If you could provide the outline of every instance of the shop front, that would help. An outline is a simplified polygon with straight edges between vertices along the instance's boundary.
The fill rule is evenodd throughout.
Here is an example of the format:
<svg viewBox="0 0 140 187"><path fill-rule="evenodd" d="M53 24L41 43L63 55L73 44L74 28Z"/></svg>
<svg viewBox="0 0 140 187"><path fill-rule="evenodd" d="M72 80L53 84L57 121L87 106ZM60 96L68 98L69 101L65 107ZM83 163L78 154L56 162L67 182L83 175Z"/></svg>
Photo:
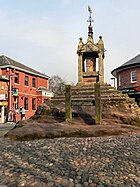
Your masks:
<svg viewBox="0 0 140 187"><path fill-rule="evenodd" d="M0 101L0 123L4 123L6 120L8 108L7 109L8 103L5 99L5 101Z"/></svg>

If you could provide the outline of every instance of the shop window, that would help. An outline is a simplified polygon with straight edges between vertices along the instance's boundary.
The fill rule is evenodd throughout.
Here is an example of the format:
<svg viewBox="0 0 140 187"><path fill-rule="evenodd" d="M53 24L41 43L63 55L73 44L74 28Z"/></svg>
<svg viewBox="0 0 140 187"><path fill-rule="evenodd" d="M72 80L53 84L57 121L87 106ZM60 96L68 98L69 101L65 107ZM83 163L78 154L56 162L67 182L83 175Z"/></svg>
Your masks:
<svg viewBox="0 0 140 187"><path fill-rule="evenodd" d="M16 96L14 96L14 109L18 109L19 108L18 104L19 105L18 101L18 97Z"/></svg>
<svg viewBox="0 0 140 187"><path fill-rule="evenodd" d="M34 78L32 78L32 87L36 87L36 79Z"/></svg>
<svg viewBox="0 0 140 187"><path fill-rule="evenodd" d="M32 100L32 110L36 110L36 101L34 97Z"/></svg>
<svg viewBox="0 0 140 187"><path fill-rule="evenodd" d="M25 110L28 110L28 98L25 98L24 101L24 106Z"/></svg>
<svg viewBox="0 0 140 187"><path fill-rule="evenodd" d="M17 73L15 73L15 83L19 84L19 74Z"/></svg>
<svg viewBox="0 0 140 187"><path fill-rule="evenodd" d="M25 76L25 85L28 86L29 84L29 77L27 76Z"/></svg>
<svg viewBox="0 0 140 187"><path fill-rule="evenodd" d="M136 71L131 71L131 83L137 82L137 75Z"/></svg>

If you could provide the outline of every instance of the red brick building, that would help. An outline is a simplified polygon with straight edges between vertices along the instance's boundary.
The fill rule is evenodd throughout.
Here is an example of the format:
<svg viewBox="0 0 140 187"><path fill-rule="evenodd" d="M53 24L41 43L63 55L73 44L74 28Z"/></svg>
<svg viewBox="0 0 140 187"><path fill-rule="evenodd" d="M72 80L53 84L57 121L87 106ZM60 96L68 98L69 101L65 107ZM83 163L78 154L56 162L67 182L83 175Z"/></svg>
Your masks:
<svg viewBox="0 0 140 187"><path fill-rule="evenodd" d="M8 89L9 79L6 77L2 75L0 75L0 123L4 123L4 122L6 118L6 110L4 109L7 109L8 103L7 99L8 97Z"/></svg>
<svg viewBox="0 0 140 187"><path fill-rule="evenodd" d="M111 72L113 76L117 79L117 89L121 90L125 93L129 93L127 94L131 97L133 97L139 102L140 100L140 54L130 60L119 67L115 69Z"/></svg>
<svg viewBox="0 0 140 187"><path fill-rule="evenodd" d="M25 108L26 112L26 119L30 117L34 114L36 110L39 105L44 103L49 98L52 96L52 93L48 91L48 82L49 76L48 76L37 71L8 57L4 56L0 56L0 61L1 75L5 76L9 80L7 97L6 98L8 102L8 111L11 111L14 107L17 111L22 105ZM17 114L17 120L20 120L20 114Z"/></svg>

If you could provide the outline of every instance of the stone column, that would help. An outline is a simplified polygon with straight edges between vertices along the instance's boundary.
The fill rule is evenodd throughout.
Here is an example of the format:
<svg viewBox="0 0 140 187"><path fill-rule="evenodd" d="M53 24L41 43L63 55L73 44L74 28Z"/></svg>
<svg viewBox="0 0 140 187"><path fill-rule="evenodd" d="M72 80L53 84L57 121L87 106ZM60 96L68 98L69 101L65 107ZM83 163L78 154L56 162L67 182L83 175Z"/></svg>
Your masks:
<svg viewBox="0 0 140 187"><path fill-rule="evenodd" d="M82 60L82 54L79 54L78 57L78 83L82 83L83 81L83 73Z"/></svg>
<svg viewBox="0 0 140 187"><path fill-rule="evenodd" d="M102 122L102 109L101 98L100 83L95 83L95 122L98 126L99 123L99 126Z"/></svg>
<svg viewBox="0 0 140 187"><path fill-rule="evenodd" d="M71 85L65 85L65 121L67 122L71 122L72 120L72 110L71 95Z"/></svg>
<svg viewBox="0 0 140 187"><path fill-rule="evenodd" d="M98 55L99 57L98 61L99 65L99 83L104 84L104 66L103 55L101 51Z"/></svg>
<svg viewBox="0 0 140 187"><path fill-rule="evenodd" d="M102 37L103 36L99 36L98 46L99 48L99 54L98 52L99 59L98 64L99 62L99 82L102 84L104 84L104 43Z"/></svg>

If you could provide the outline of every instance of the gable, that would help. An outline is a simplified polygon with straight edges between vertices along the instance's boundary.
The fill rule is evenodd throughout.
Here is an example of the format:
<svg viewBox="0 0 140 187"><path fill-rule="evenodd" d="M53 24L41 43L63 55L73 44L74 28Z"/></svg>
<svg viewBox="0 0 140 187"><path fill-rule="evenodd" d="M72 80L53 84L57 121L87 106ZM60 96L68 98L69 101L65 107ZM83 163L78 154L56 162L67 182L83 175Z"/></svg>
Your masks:
<svg viewBox="0 0 140 187"><path fill-rule="evenodd" d="M98 52L99 50L99 49L96 45L91 42L89 42L85 44L84 45L81 49L80 51L83 52Z"/></svg>

